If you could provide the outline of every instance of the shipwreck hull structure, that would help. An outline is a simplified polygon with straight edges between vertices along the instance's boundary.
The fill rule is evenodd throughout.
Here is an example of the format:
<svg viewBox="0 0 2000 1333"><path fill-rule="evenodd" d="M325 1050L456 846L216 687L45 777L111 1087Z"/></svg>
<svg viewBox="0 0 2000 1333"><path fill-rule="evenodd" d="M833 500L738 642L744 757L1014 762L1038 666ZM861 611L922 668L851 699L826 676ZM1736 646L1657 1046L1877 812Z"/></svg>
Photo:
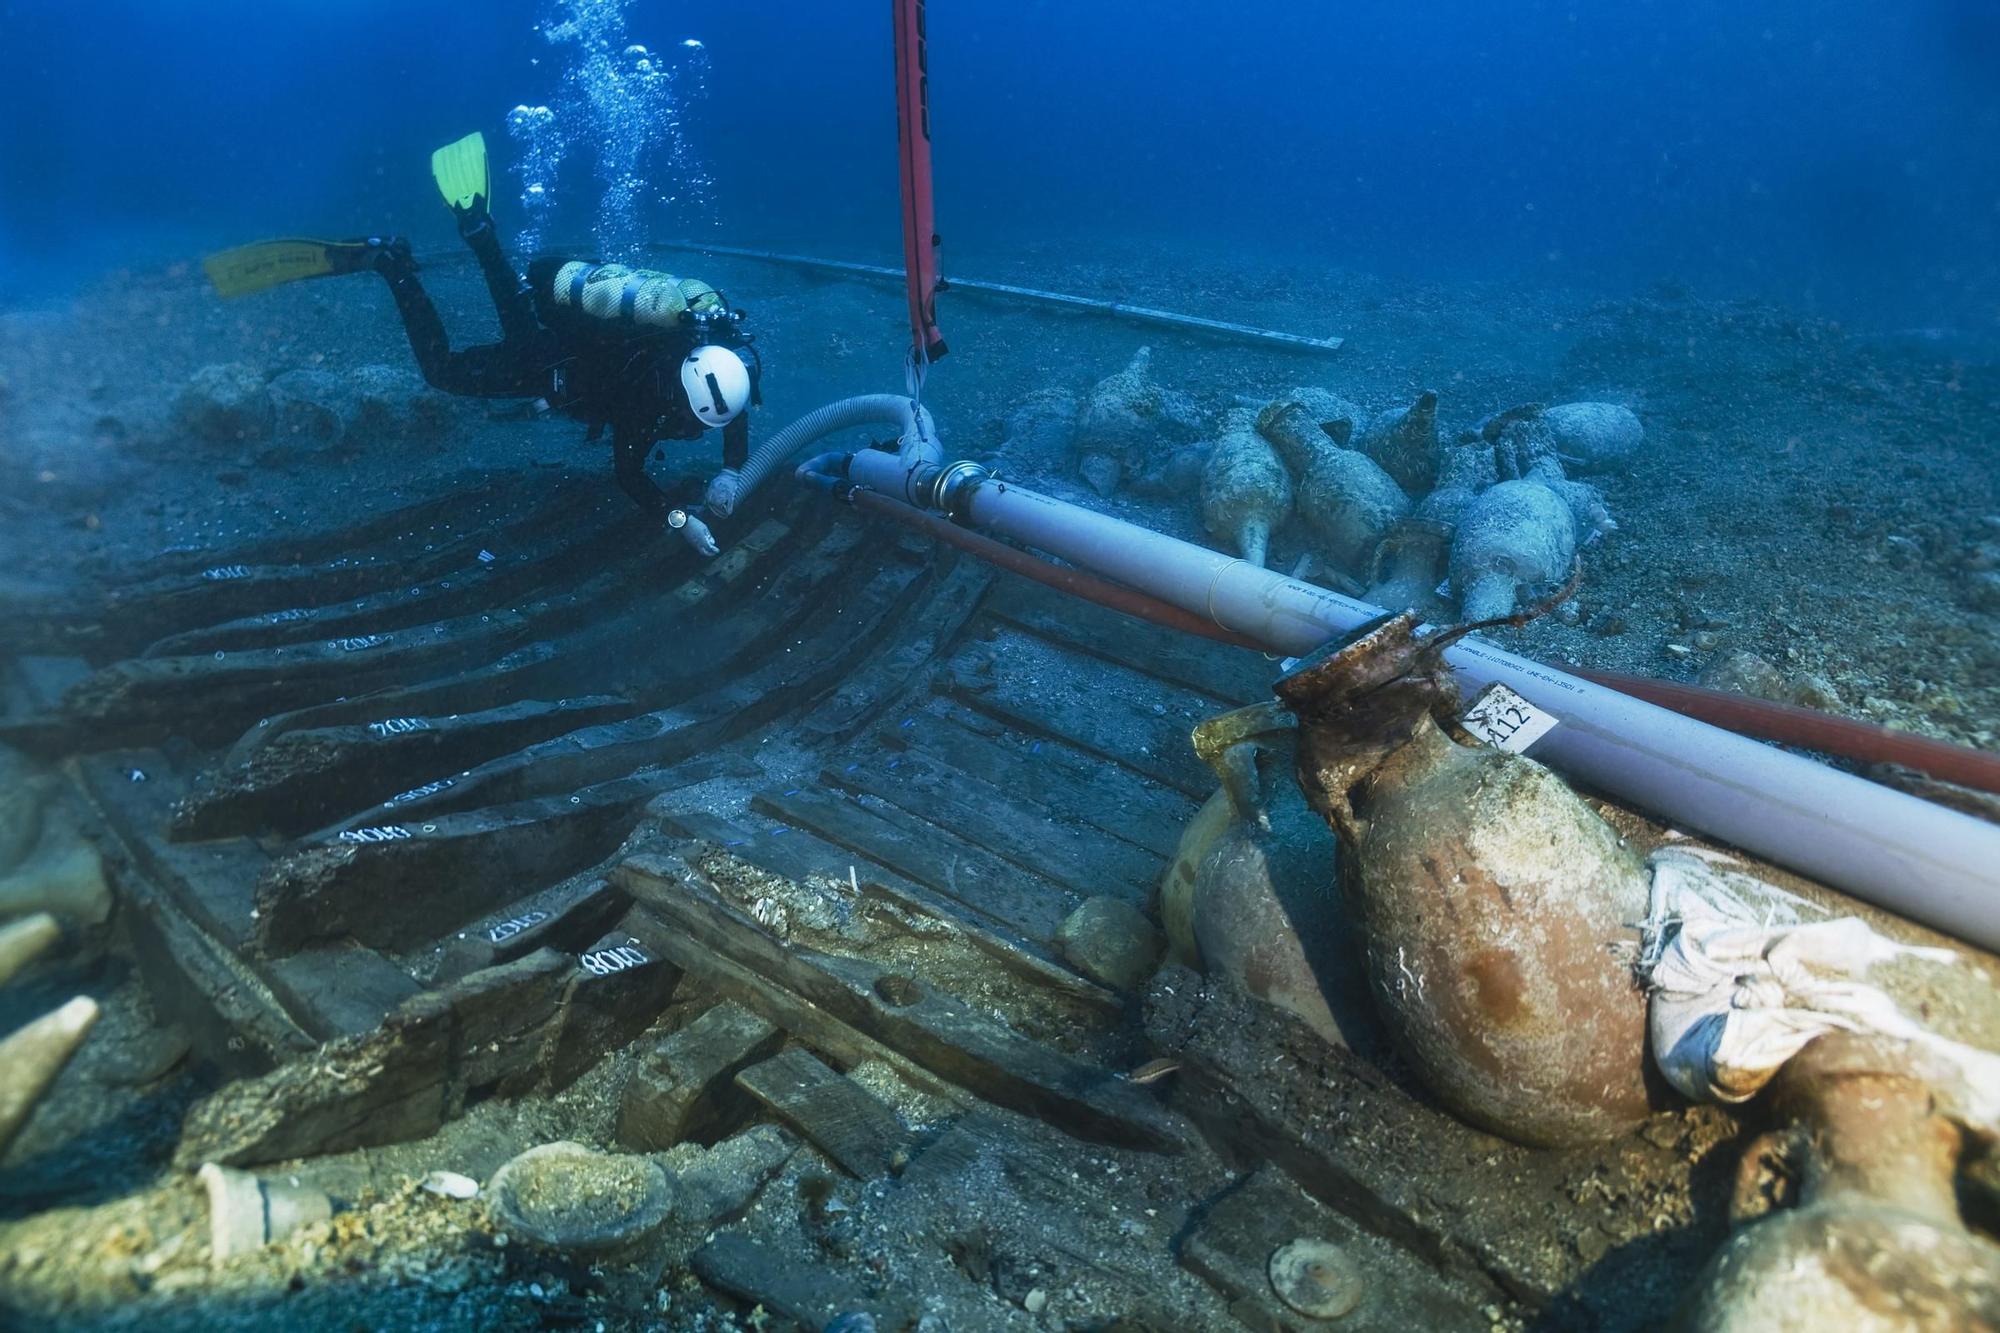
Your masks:
<svg viewBox="0 0 2000 1333"><path fill-rule="evenodd" d="M1194 722L1268 695L1276 663L1252 652L1176 636L1019 580L848 508L797 495L745 519L723 557L702 563L669 534L648 533L596 479L529 472L311 536L167 558L102 606L40 609L7 669L3 739L60 761L100 822L127 933L157 1004L232 1079L188 1119L178 1160L251 1166L426 1136L482 1097L545 1094L638 1040L634 1082L671 1079L644 1049L730 1005L702 1086L659 1095L719 1131L770 1118L852 1176L889 1179L912 1211L976 1162L998 1158L1044 1210L989 1223L1029 1248L1076 1252L1153 1328L1316 1327L1275 1295L1266 1260L1300 1236L1344 1246L1366 1280L1347 1327L1485 1327L1506 1311L1654 1323L1629 1290L1670 1303L1725 1234L1729 1121L1714 1112L1667 1113L1615 1144L1578 1152L1527 1151L1477 1132L1433 1107L1403 1071L1325 1044L1291 1017L1177 966L1123 995L1071 968L1057 931L1084 899L1108 895L1147 909L1183 827L1215 784L1187 741ZM817 1329L834 1310L915 1299L779 1253L723 1222L691 1263L708 1287ZM941 1137L913 1136L840 1071L875 1060L959 1110ZM629 1148L663 1149L676 1130L639 1113ZM1093 1238L1115 1217L1130 1243L1109 1253Z"/></svg>

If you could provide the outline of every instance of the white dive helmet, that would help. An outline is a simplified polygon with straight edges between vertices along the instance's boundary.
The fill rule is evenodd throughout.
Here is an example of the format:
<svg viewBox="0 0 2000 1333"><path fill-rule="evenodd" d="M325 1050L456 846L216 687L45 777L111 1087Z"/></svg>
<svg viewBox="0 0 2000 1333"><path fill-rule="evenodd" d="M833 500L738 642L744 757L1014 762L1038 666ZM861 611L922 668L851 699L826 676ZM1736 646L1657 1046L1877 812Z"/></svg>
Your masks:
<svg viewBox="0 0 2000 1333"><path fill-rule="evenodd" d="M751 393L750 374L742 359L729 348L708 344L694 348L682 362L680 372L681 382L694 414L708 427L725 426L748 405Z"/></svg>

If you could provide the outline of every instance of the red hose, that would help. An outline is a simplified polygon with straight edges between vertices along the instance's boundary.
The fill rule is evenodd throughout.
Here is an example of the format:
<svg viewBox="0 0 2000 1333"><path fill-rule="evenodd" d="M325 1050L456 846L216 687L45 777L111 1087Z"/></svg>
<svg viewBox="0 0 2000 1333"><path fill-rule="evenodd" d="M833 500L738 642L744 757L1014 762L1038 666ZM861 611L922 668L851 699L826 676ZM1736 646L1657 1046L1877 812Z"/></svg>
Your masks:
<svg viewBox="0 0 2000 1333"><path fill-rule="evenodd" d="M1732 732L1869 764L1888 763L1919 771L1937 780L2000 795L2000 756L1806 708L1691 685L1566 666L1580 678ZM856 506L905 524L993 564L1063 592L1151 623L1234 646L1265 652L1264 645L1147 594L1044 559L868 490L851 493Z"/></svg>
<svg viewBox="0 0 2000 1333"><path fill-rule="evenodd" d="M2000 756L1806 708L1692 685L1571 667L1571 674L1670 710L1737 733L1867 763L1895 764L1927 774L1933 779L2000 794Z"/></svg>
<svg viewBox="0 0 2000 1333"><path fill-rule="evenodd" d="M856 490L850 494L855 506L902 523L997 566L1076 597L1151 623L1234 646L1265 652L1263 645L1150 595L1041 558L872 491Z"/></svg>

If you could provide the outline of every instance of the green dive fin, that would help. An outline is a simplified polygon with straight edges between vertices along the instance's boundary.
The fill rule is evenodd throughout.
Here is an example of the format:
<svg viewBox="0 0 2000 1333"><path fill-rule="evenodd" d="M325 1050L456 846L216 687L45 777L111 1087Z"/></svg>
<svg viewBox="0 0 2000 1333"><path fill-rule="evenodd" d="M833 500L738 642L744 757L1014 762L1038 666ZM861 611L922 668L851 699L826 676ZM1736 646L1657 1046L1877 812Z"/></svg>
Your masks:
<svg viewBox="0 0 2000 1333"><path fill-rule="evenodd" d="M367 263L371 247L364 241L330 241L310 239L280 239L250 244L210 255L201 262L204 270L220 296L231 299L295 281L354 272Z"/></svg>
<svg viewBox="0 0 2000 1333"><path fill-rule="evenodd" d="M432 156L432 169L435 181L446 203L455 210L471 209L477 199L490 206L491 196L487 154L483 133L476 131L455 142L435 150Z"/></svg>

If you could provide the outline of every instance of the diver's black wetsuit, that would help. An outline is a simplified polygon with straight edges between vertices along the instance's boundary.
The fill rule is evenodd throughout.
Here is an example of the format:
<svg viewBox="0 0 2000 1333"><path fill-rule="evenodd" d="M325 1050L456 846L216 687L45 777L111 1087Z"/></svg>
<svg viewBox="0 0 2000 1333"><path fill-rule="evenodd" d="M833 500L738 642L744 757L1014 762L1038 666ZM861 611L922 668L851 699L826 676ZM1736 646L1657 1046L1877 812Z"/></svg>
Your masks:
<svg viewBox="0 0 2000 1333"><path fill-rule="evenodd" d="M482 219L464 238L477 258L500 320L501 342L453 350L437 310L419 282L406 253L380 265L403 320L416 361L426 381L440 391L463 396L546 400L551 408L589 424L593 440L608 426L612 436L616 477L622 489L644 509L655 513L699 503L703 481L694 477L668 493L654 486L644 468L655 441L697 439L709 429L691 410L678 380L679 366L698 336L670 331L597 330L587 327L551 327L538 319L533 296L509 262L489 219ZM723 427L723 464L740 469L749 454L749 413L745 410Z"/></svg>

